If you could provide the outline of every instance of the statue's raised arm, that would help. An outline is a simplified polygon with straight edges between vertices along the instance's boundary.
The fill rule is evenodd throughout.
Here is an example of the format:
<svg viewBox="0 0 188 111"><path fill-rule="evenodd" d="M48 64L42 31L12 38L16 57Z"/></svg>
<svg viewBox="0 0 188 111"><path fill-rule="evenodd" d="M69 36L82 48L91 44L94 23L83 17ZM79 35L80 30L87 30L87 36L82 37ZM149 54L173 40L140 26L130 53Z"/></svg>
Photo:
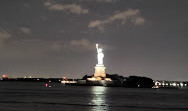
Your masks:
<svg viewBox="0 0 188 111"><path fill-rule="evenodd" d="M98 44L96 44L97 52L98 50Z"/></svg>

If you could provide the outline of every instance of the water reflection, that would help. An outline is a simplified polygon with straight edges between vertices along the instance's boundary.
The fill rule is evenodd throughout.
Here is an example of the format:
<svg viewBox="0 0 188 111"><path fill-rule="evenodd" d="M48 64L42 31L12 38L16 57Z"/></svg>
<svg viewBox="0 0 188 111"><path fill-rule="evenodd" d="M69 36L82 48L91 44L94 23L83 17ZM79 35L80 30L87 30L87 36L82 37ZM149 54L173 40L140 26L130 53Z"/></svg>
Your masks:
<svg viewBox="0 0 188 111"><path fill-rule="evenodd" d="M93 105L92 111L102 111L107 110L106 97L107 87L99 86L93 86L91 90L92 96L91 103L89 104Z"/></svg>

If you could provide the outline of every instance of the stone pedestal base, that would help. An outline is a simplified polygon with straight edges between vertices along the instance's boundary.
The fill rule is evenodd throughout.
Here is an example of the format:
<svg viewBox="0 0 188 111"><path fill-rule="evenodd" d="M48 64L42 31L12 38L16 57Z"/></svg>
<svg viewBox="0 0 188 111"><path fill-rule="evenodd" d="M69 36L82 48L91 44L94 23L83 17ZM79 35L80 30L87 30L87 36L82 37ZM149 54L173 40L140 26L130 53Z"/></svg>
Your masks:
<svg viewBox="0 0 188 111"><path fill-rule="evenodd" d="M95 72L94 77L106 77L105 70L106 67L102 66L96 66L95 68Z"/></svg>

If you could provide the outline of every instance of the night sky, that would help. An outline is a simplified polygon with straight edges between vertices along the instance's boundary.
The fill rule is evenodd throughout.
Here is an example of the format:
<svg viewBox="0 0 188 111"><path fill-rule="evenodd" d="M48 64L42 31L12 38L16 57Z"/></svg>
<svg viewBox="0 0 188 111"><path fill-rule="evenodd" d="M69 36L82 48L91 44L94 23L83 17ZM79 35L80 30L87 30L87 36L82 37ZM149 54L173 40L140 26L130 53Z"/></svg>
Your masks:
<svg viewBox="0 0 188 111"><path fill-rule="evenodd" d="M104 51L104 64L106 67L106 73L111 74L117 74L125 76L133 75L150 77L155 80L188 80L188 0L55 0L51 1L43 0L0 0L0 76L4 74L14 77L22 77L26 76L39 77L61 77L65 76L69 78L82 78L85 74L92 75L94 72L94 68L97 63L97 54L95 44L98 42Z"/></svg>

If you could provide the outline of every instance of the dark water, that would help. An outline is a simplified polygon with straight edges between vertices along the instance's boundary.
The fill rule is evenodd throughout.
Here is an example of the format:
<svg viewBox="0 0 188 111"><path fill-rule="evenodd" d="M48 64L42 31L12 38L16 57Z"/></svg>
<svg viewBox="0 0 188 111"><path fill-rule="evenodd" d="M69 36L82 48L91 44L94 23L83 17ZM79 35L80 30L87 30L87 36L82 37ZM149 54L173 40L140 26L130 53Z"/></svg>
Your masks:
<svg viewBox="0 0 188 111"><path fill-rule="evenodd" d="M36 83L14 82L0 82L0 111L85 111L102 111L106 110L115 111L119 110L122 111L188 111L188 89L158 89L160 90L152 89L140 89L117 87L107 87L95 86L91 87L83 86L65 86L61 84L48 84L52 87L45 87L45 83Z"/></svg>

